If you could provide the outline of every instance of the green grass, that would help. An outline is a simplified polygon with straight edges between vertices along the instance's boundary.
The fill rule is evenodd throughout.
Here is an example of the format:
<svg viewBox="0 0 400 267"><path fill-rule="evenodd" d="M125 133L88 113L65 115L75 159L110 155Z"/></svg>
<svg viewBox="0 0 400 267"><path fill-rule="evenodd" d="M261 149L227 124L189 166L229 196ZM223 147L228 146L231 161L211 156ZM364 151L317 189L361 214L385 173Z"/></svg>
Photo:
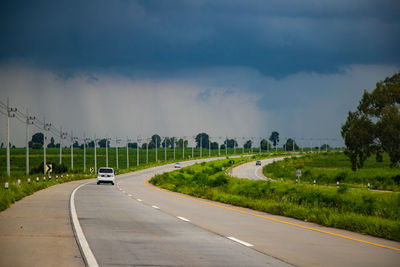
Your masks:
<svg viewBox="0 0 400 267"><path fill-rule="evenodd" d="M219 160L214 162L198 164L172 172L158 175L150 180L151 184L173 191L244 207L303 220L314 222L322 225L339 228L394 240L400 241L400 193L381 192L364 189L355 189L349 190L347 186L336 187L318 186L312 186L305 184L297 184L290 182L255 181L228 177L221 168L230 168L229 160ZM234 164L246 162L247 158L234 159Z"/></svg>
<svg viewBox="0 0 400 267"><path fill-rule="evenodd" d="M366 188L369 182L371 189L400 191L400 168L390 168L390 162L389 158L385 153L383 156L383 162L376 162L374 157L369 157L365 163L364 168L355 172L351 170L351 165L347 157L342 153L322 153L320 154L308 154L298 158L285 159L284 161L278 161L272 164L266 165L263 169L264 175L271 178L276 179L295 182L296 178L295 173L297 168L302 170L301 183L312 184L315 179L317 184L326 185L336 185L337 181L345 184L351 187L355 187Z"/></svg>
<svg viewBox="0 0 400 267"><path fill-rule="evenodd" d="M26 152L25 148L16 148L10 150L10 154L11 176L18 177L25 175L26 169ZM43 163L43 149L29 149L30 173ZM84 166L84 160L83 149L78 148L74 148L74 172L83 172ZM127 165L126 148L121 146L118 150L118 165L120 169L124 169ZM46 149L46 161L59 162L59 148ZM0 149L0 177L6 177L6 149ZM86 167L88 172L91 167L94 167L94 148L86 148ZM68 148L63 148L62 153L62 163L68 167L71 173L71 150ZM97 148L97 167L106 165L106 148ZM113 147L108 149L108 156L109 166L116 169L116 149ZM137 150L129 147L129 166L137 166ZM140 155L139 154L140 165L146 164L146 149L139 149ZM158 149L157 158L160 164L165 161L165 153L164 149ZM155 149L149 149L148 163L156 162ZM182 150L177 148L175 152L175 161L183 161ZM192 156L192 148L186 148L184 160L189 160ZM173 160L173 149L167 149L167 162ZM194 149L194 158L200 158L200 148ZM208 149L202 149L202 157L208 157L209 153ZM218 156L218 150L211 150L211 156L214 157ZM234 149L228 149L228 155L234 155ZM221 150L221 156L225 156L225 150ZM236 149L237 154L241 154L242 150ZM244 152L249 154L249 148ZM253 151L258 153L258 150Z"/></svg>

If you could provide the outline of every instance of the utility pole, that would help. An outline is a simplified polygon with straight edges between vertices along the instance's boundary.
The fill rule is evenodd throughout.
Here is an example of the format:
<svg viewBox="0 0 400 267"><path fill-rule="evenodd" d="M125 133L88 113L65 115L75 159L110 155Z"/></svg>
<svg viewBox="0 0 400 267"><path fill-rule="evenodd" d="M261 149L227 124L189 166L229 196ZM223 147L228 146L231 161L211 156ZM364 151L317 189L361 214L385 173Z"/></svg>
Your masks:
<svg viewBox="0 0 400 267"><path fill-rule="evenodd" d="M148 139L150 138L147 138L146 149L146 164L148 164L148 144L150 140Z"/></svg>
<svg viewBox="0 0 400 267"><path fill-rule="evenodd" d="M44 131L43 138L44 154L43 173L46 174L46 131L50 130L51 124L49 123L46 124L45 119L44 117L44 124L43 122Z"/></svg>
<svg viewBox="0 0 400 267"><path fill-rule="evenodd" d="M116 169L119 169L119 165L118 162L119 164L118 159L118 145L121 140L120 138L119 140L117 136L116 138Z"/></svg>
<svg viewBox="0 0 400 267"><path fill-rule="evenodd" d="M86 172L86 150L87 142L91 140L88 138L86 138L85 132L84 134L84 172Z"/></svg>
<svg viewBox="0 0 400 267"><path fill-rule="evenodd" d="M226 136L226 141L225 148L226 156L227 154L228 140L228 139Z"/></svg>
<svg viewBox="0 0 400 267"><path fill-rule="evenodd" d="M110 139L110 138L107 137L106 140L106 167L108 167L108 143Z"/></svg>
<svg viewBox="0 0 400 267"><path fill-rule="evenodd" d="M65 139L67 135L67 133L63 132L62 131L62 127L60 127L60 143L59 158L59 162L60 166L62 163L62 139Z"/></svg>
<svg viewBox="0 0 400 267"><path fill-rule="evenodd" d="M234 137L233 141L234 139L234 154L236 154L236 137Z"/></svg>
<svg viewBox="0 0 400 267"><path fill-rule="evenodd" d="M193 136L194 141L194 145L192 147L192 160L194 157L194 146L196 143L196 136Z"/></svg>
<svg viewBox="0 0 400 267"><path fill-rule="evenodd" d="M204 135L200 134L200 159L202 156L202 136Z"/></svg>
<svg viewBox="0 0 400 267"><path fill-rule="evenodd" d="M310 138L310 144L311 154L312 152L312 138Z"/></svg>
<svg viewBox="0 0 400 267"><path fill-rule="evenodd" d="M182 143L183 147L182 148L182 160L184 160L185 145L185 137L186 139L185 135L182 139L183 140Z"/></svg>
<svg viewBox="0 0 400 267"><path fill-rule="evenodd" d="M320 154L320 149L321 147L320 142L321 144L321 139L317 140L319 141L318 151Z"/></svg>
<svg viewBox="0 0 400 267"><path fill-rule="evenodd" d="M167 137L164 137L164 161L167 161Z"/></svg>
<svg viewBox="0 0 400 267"><path fill-rule="evenodd" d="M158 148L157 150L158 142L158 137L157 139L158 135L156 135L155 138L155 160L157 164L158 160L158 154L157 152Z"/></svg>
<svg viewBox="0 0 400 267"><path fill-rule="evenodd" d="M209 153L209 157L211 157L211 145L210 136L209 138L209 143L208 141L209 145L208 147Z"/></svg>
<svg viewBox="0 0 400 267"><path fill-rule="evenodd" d="M250 138L251 142L251 154L253 154L253 138L255 137L252 137Z"/></svg>
<svg viewBox="0 0 400 267"><path fill-rule="evenodd" d="M293 153L295 150L295 140L293 137L292 148Z"/></svg>
<svg viewBox="0 0 400 267"><path fill-rule="evenodd" d="M98 139L96 139L96 134L94 137L94 163L95 173L97 173L97 153L96 155L97 143Z"/></svg>
<svg viewBox="0 0 400 267"><path fill-rule="evenodd" d="M73 152L74 143L77 139L77 138L73 136L73 132L71 130L71 169L72 171L74 167Z"/></svg>
<svg viewBox="0 0 400 267"><path fill-rule="evenodd" d="M173 139L173 158L175 162L176 156L175 152L176 146L176 141L174 136Z"/></svg>
<svg viewBox="0 0 400 267"><path fill-rule="evenodd" d="M129 169L129 142L131 141L127 136L126 143L126 151L127 165L127 169Z"/></svg>
<svg viewBox="0 0 400 267"><path fill-rule="evenodd" d="M261 142L262 140L260 136L259 139L260 140L259 143L259 152L261 155Z"/></svg>
<svg viewBox="0 0 400 267"><path fill-rule="evenodd" d="M139 150L141 138L138 136L137 139L137 166L139 166Z"/></svg>
<svg viewBox="0 0 400 267"><path fill-rule="evenodd" d="M35 117L32 117L28 115L28 111L26 109L26 175L29 175L29 125L34 123Z"/></svg>
<svg viewBox="0 0 400 267"><path fill-rule="evenodd" d="M9 98L7 98L7 147L7 175L10 176L10 140L9 142L10 136L10 125L9 127L11 117L15 117L15 112L18 110L15 108L10 108L9 105Z"/></svg>

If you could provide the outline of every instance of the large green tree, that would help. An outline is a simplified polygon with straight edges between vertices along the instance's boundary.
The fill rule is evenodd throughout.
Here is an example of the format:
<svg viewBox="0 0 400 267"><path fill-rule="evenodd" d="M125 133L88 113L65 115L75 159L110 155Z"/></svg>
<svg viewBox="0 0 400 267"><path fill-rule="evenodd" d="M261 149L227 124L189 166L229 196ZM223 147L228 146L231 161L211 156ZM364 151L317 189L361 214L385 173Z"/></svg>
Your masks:
<svg viewBox="0 0 400 267"><path fill-rule="evenodd" d="M274 146L275 148L279 142L279 133L277 131L273 131L271 134L269 139Z"/></svg>
<svg viewBox="0 0 400 267"><path fill-rule="evenodd" d="M161 138L158 134L154 134L151 138L151 143L152 141L153 145L151 145L152 148L155 148L156 145L158 149L159 148L161 144ZM150 149L150 144L149 143L149 147Z"/></svg>
<svg viewBox="0 0 400 267"><path fill-rule="evenodd" d="M29 147L35 149L41 149L43 146L43 137L44 137L43 133L37 132L39 133L35 133L32 137L32 139L29 143Z"/></svg>
<svg viewBox="0 0 400 267"><path fill-rule="evenodd" d="M295 141L291 138L289 138L284 145L284 149L287 151L290 151L299 150L299 148Z"/></svg>
<svg viewBox="0 0 400 267"><path fill-rule="evenodd" d="M208 148L209 144L208 145L209 139L209 135L205 133L200 133L196 136L195 140L196 144L196 148L197 146L199 149L201 144L202 148Z"/></svg>
<svg viewBox="0 0 400 267"><path fill-rule="evenodd" d="M356 112L349 112L347 120L343 126L341 132L345 142L346 148L345 152L352 163L352 170L362 168L364 162L373 152L377 153L377 160L381 159L381 152L387 152L391 161L391 167L400 162L400 114L399 110L400 100L400 71L391 77L377 83L375 89L370 93L365 90Z"/></svg>

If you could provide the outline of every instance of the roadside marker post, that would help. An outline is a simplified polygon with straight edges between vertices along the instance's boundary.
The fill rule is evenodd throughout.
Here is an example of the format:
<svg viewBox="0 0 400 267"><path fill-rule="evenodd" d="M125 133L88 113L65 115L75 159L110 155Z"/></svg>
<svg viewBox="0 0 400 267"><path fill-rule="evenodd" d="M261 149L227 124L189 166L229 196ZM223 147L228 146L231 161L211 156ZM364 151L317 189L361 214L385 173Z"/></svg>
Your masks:
<svg viewBox="0 0 400 267"><path fill-rule="evenodd" d="M5 182L5 189L8 189L9 185L8 182Z"/></svg>
<svg viewBox="0 0 400 267"><path fill-rule="evenodd" d="M296 169L296 177L298 178L298 182L300 183L301 171L301 169ZM296 181L297 183L297 178Z"/></svg>

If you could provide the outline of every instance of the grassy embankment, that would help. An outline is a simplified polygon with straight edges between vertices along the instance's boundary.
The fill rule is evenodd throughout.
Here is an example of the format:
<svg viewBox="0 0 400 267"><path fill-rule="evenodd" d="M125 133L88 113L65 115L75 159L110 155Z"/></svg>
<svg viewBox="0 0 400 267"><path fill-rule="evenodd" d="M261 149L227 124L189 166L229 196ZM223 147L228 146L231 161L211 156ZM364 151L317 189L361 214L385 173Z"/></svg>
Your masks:
<svg viewBox="0 0 400 267"><path fill-rule="evenodd" d="M363 189L354 189L350 190L345 186L338 187L312 186L305 184L296 184L292 182L273 182L260 180L256 181L228 177L222 169L230 166L229 160L221 160L208 163L198 164L175 171L156 176L150 180L151 184L173 191L257 210L314 222L322 225L339 228L394 240L400 241L400 193L380 192ZM248 158L233 159L235 163L248 161Z"/></svg>
<svg viewBox="0 0 400 267"><path fill-rule="evenodd" d="M363 168L354 172L351 169L351 165L347 157L342 153L323 153L321 154L308 154L298 158L294 157L283 161L278 161L272 164L266 165L263 169L264 175L271 178L276 179L295 182L296 178L295 173L297 168L302 170L301 183L308 184L313 184L314 180L320 185L336 185L337 181L341 184L351 187L360 188L366 188L369 182L371 189L387 190L396 191L400 191L400 168L390 168L390 161L388 155L384 153L382 162L376 162L375 157L371 157L367 159Z"/></svg>
<svg viewBox="0 0 400 267"><path fill-rule="evenodd" d="M58 174L58 180L56 180L56 174L51 175L53 179L49 180L49 175L45 175L41 172L35 174L35 169L43 165L43 150L30 149L30 171L31 175L25 175L25 149L22 148L12 149L10 155L11 174L10 178L6 176L6 149L0 149L0 211L6 209L13 203L37 191L53 185L74 180L86 179L96 177L90 173L90 168L94 166L94 148L88 148L86 152L86 172L83 171L83 149L74 148L74 171L70 170L71 158L70 149L63 149L62 162L68 169L61 179L61 174ZM158 162L155 161L155 149L149 149L148 164L146 164L146 149L139 149L140 154L139 157L140 163L137 167L137 149L129 149L129 159L130 167L127 168L126 148L118 148L118 154L119 168L116 173L126 173L169 163L174 162L173 149L167 149L167 161L164 161L165 157L164 150L158 150ZM47 150L46 162L59 162L59 149L53 148ZM97 164L98 168L106 165L106 155L105 148L97 148ZM116 169L116 148L110 148L108 152L109 160L109 166ZM176 149L175 154L176 161L182 160L182 149ZM185 160L190 159L192 155L191 147L185 150ZM200 149L194 149L194 157L200 157ZM218 156L218 150L212 150L211 157ZM208 150L203 150L202 156L208 156ZM234 153L233 149L228 149L228 156ZM8 182L9 188L5 189L5 182ZM225 155L225 151L221 151L221 155ZM18 186L18 178L22 182ZM40 182L35 182L38 176ZM30 183L27 182L30 178Z"/></svg>

